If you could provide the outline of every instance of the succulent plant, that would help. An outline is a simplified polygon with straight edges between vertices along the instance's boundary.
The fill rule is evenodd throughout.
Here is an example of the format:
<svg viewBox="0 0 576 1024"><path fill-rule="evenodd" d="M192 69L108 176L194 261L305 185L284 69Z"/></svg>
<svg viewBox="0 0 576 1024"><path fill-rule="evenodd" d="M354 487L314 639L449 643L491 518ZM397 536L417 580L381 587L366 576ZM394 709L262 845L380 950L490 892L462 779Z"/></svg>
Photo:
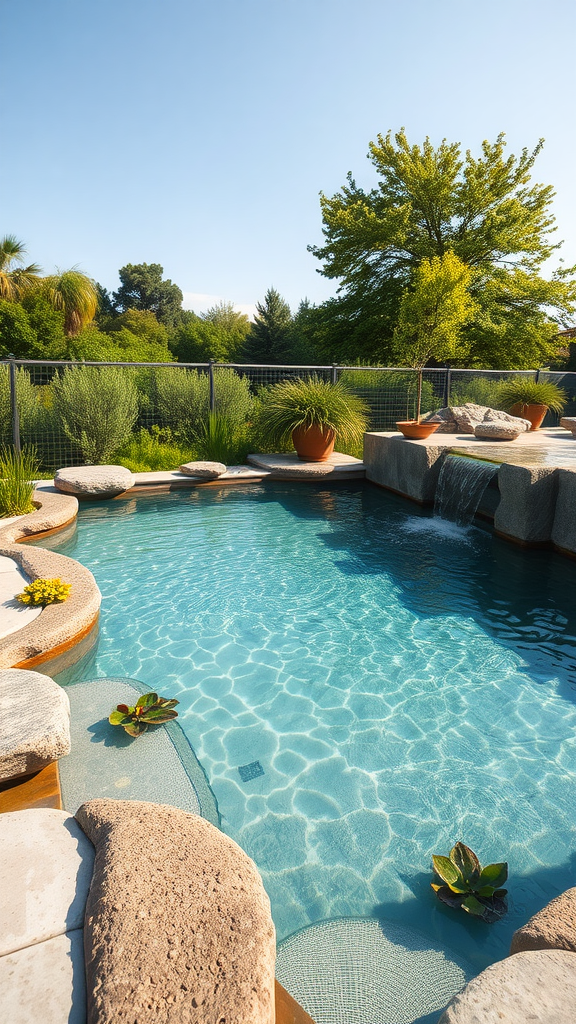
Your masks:
<svg viewBox="0 0 576 1024"><path fill-rule="evenodd" d="M501 888L508 876L508 863L490 864L482 868L474 852L462 842L457 842L450 852L449 857L435 855L432 859L434 870L444 884L430 883L442 902L452 907L460 908L468 913L490 922L496 921L507 912L506 895L508 890Z"/></svg>
<svg viewBox="0 0 576 1024"><path fill-rule="evenodd" d="M165 723L177 717L178 713L172 709L180 702L175 699L167 699L160 697L154 691L140 696L134 707L119 703L109 716L109 724L122 726L130 736L137 737L146 731L149 725L157 725Z"/></svg>

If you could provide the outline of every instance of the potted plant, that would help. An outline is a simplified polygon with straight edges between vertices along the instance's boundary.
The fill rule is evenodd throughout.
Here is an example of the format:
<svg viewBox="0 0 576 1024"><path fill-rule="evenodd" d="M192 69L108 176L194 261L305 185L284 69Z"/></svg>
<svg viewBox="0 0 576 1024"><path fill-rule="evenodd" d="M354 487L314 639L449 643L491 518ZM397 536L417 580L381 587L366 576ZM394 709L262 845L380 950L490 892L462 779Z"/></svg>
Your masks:
<svg viewBox="0 0 576 1024"><path fill-rule="evenodd" d="M544 381L539 381L524 377L518 377L505 382L500 386L499 401L503 409L513 415L529 420L532 424L531 431L539 429L548 410L558 413L562 412L568 396L565 391L552 382Z"/></svg>
<svg viewBox="0 0 576 1024"><path fill-rule="evenodd" d="M449 249L443 255L423 259L415 272L412 285L403 292L394 340L399 361L409 365L417 371L417 391L416 416L414 420L398 421L396 425L406 438L424 439L438 429L439 423L420 423L423 369L432 358L436 363L463 356L461 341L462 328L472 318L477 306L468 290L473 272Z"/></svg>
<svg viewBox="0 0 576 1024"><path fill-rule="evenodd" d="M291 439L298 456L302 461L321 462L326 461L332 453L336 437L345 445L361 444L367 425L367 409L364 402L341 382L329 383L315 375L305 379L284 380L270 387L263 396L258 418L260 430L267 441L273 444L285 444Z"/></svg>

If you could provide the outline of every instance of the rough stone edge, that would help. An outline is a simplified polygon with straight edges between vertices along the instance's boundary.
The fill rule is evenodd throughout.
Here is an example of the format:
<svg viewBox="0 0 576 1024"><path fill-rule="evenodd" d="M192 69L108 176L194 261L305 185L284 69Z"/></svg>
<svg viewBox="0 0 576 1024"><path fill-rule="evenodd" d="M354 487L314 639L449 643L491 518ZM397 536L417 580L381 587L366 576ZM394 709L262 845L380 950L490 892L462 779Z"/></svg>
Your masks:
<svg viewBox="0 0 576 1024"><path fill-rule="evenodd" d="M73 496L43 488L34 492L33 500L37 510L0 529L0 553L13 559L27 576L33 579L44 577L60 577L73 586L67 602L47 606L38 617L18 631L0 640L0 668L16 667L30 660L56 653L64 647L69 646L86 634L97 619L101 600L100 592L91 572L75 560L47 549L21 546L18 542L64 526L77 516L78 500Z"/></svg>

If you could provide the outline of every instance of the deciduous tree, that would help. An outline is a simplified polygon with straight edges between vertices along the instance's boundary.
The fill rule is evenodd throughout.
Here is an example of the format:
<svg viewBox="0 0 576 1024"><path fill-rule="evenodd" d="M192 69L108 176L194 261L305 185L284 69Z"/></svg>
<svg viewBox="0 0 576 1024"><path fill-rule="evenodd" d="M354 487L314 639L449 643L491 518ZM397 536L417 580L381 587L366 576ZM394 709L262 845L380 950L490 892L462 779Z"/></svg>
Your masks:
<svg viewBox="0 0 576 1024"><path fill-rule="evenodd" d="M497 367L534 365L552 355L551 337L574 310L576 299L574 268L543 277L543 264L560 246L551 239L556 226L551 210L553 187L531 182L531 173L543 140L531 151L523 149L519 157L505 155L505 139L501 133L494 143L483 142L481 155L462 154L460 144L443 141L436 149L427 138L422 146L410 145L403 130L393 137L390 132L370 144L369 156L379 176L378 186L365 192L349 173L347 183L335 196L321 198L325 242L310 249L323 263L321 274L339 280L342 297L356 312L356 340L362 350L370 349L380 327L380 351L390 352L404 289L411 283L421 262L453 252L472 272L469 290L478 303L477 314L461 335L472 364ZM524 323L529 322L530 345L518 346Z"/></svg>

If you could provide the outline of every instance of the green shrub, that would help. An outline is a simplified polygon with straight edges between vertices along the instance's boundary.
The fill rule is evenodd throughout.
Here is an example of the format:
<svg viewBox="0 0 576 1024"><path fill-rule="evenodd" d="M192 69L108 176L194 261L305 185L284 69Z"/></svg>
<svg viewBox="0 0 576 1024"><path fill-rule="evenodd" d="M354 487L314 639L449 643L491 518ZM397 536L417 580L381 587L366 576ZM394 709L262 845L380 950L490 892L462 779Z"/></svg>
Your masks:
<svg viewBox="0 0 576 1024"><path fill-rule="evenodd" d="M450 393L450 406L459 406L469 403L473 403L479 405L496 409L501 409L501 391L503 379L499 378L472 377L467 379L453 381Z"/></svg>
<svg viewBox="0 0 576 1024"><path fill-rule="evenodd" d="M33 443L37 441L39 434L46 425L49 417L43 402L43 389L34 386L27 371L19 368L16 373L16 388L17 402L20 421L20 435L25 443ZM12 416L10 390L9 367L5 364L0 366L0 441L11 444L12 438Z"/></svg>
<svg viewBox="0 0 576 1024"><path fill-rule="evenodd" d="M387 430L395 428L396 421L413 419L416 412L418 383L416 371L344 370L338 379L364 400L369 410L368 421L370 430ZM421 414L438 408L438 401L435 397L432 383L424 377L422 387Z"/></svg>
<svg viewBox="0 0 576 1024"><path fill-rule="evenodd" d="M103 368L86 366L66 369L61 377L55 378L52 384L52 398L55 417L64 434L79 450L85 464L99 464L108 462L116 450L128 440L137 418L138 408L137 393L131 371L116 367Z"/></svg>
<svg viewBox="0 0 576 1024"><path fill-rule="evenodd" d="M208 374L177 368L172 369L156 369L155 376L156 405L163 423L168 424L177 435L192 440L207 420L210 409L210 387ZM214 369L215 412L220 413L232 424L238 426L247 421L252 405L249 378L239 376L233 369Z"/></svg>
<svg viewBox="0 0 576 1024"><path fill-rule="evenodd" d="M6 447L0 453L0 517L7 517L26 514L34 511L32 500L34 489L34 480L38 472L38 463L35 450L29 447L24 447L20 454L11 447Z"/></svg>
<svg viewBox="0 0 576 1024"><path fill-rule="evenodd" d="M150 431L143 428L114 454L114 461L126 467L132 472L163 471L170 471L177 470L182 463L194 460L198 457L197 449L191 445L181 445L177 443L169 427L161 428L153 425Z"/></svg>

